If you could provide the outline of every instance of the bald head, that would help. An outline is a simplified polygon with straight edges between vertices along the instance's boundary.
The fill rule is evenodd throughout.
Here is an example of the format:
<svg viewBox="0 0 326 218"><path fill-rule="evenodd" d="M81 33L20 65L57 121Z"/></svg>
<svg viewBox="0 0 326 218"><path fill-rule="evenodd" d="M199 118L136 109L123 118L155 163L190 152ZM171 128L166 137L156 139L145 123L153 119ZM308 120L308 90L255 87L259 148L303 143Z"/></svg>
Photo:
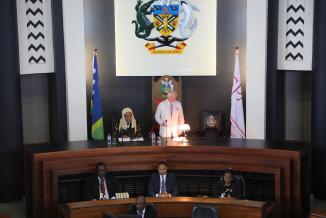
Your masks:
<svg viewBox="0 0 326 218"><path fill-rule="evenodd" d="M145 206L145 197L143 196L138 196L136 199L135 203L136 205L137 210L139 211L143 211L143 210Z"/></svg>

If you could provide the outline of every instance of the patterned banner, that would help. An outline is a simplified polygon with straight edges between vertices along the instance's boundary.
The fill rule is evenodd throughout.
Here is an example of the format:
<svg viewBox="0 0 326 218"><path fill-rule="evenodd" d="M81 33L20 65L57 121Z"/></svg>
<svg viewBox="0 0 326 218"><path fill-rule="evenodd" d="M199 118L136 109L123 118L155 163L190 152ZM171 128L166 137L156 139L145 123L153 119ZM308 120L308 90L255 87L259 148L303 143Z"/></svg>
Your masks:
<svg viewBox="0 0 326 218"><path fill-rule="evenodd" d="M278 51L278 69L283 70L312 70L312 53L313 25L313 16L314 0L282 0L279 4L279 33L278 40L279 38Z"/></svg>
<svg viewBox="0 0 326 218"><path fill-rule="evenodd" d="M53 44L52 33L52 23L51 0L44 1L42 0L17 0L17 11L18 23L19 43L20 65L20 70L21 74L46 73L54 72Z"/></svg>

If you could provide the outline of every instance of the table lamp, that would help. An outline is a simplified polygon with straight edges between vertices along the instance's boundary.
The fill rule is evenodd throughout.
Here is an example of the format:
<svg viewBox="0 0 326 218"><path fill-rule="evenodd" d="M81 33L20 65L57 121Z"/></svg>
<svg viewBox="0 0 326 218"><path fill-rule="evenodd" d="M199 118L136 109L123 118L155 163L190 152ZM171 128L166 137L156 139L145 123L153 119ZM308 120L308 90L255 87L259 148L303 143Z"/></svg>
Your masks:
<svg viewBox="0 0 326 218"><path fill-rule="evenodd" d="M189 131L190 131L190 127L189 124L182 124L180 125L179 126L179 130L184 132L184 136L183 143L186 143L184 144L188 143L187 135L186 132Z"/></svg>

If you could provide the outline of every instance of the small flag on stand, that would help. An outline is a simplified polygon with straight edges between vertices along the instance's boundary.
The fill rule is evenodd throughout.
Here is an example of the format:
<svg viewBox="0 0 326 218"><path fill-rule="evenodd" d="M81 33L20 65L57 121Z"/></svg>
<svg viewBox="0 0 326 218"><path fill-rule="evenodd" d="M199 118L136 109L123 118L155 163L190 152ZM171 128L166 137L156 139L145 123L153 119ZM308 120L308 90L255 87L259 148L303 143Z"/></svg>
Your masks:
<svg viewBox="0 0 326 218"><path fill-rule="evenodd" d="M104 139L104 134L103 117L102 112L101 99L99 81L99 72L97 62L97 49L94 49L93 56L92 66L93 74L92 89L91 110L92 124L91 131L91 135L92 139L101 140L99 139Z"/></svg>
<svg viewBox="0 0 326 218"><path fill-rule="evenodd" d="M235 62L234 73L232 90L231 103L231 112L230 116L231 128L231 132L230 137L233 138L246 138L245 129L244 117L243 108L243 103L241 85L240 71L239 58L239 48L236 48L235 53Z"/></svg>

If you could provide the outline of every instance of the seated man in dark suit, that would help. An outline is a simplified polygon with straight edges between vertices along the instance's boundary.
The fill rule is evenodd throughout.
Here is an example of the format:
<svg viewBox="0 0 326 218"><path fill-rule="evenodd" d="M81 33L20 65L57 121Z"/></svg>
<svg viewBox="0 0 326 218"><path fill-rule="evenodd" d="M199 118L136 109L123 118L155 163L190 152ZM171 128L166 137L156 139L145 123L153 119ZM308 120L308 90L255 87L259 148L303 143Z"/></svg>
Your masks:
<svg viewBox="0 0 326 218"><path fill-rule="evenodd" d="M157 216L156 212L153 206L149 204L146 204L144 196L140 196L136 198L135 205L131 206L129 210L129 214L134 214L138 215L139 218L156 218Z"/></svg>
<svg viewBox="0 0 326 218"><path fill-rule="evenodd" d="M114 189L114 185L113 181L107 173L106 167L105 163L101 162L96 165L97 174L93 176L92 175L86 183L84 189L84 199L87 200L98 200L109 199L113 197L115 193Z"/></svg>
<svg viewBox="0 0 326 218"><path fill-rule="evenodd" d="M137 131L137 123L132 110L129 108L127 107L122 110L122 116L119 123L119 127L120 137L121 137L128 138L126 137L132 138L136 137Z"/></svg>
<svg viewBox="0 0 326 218"><path fill-rule="evenodd" d="M176 178L174 174L172 173L167 173L168 168L166 163L164 162L159 162L157 166L157 170L158 172L152 174L149 182L148 191L148 195L152 197L166 197L177 196L178 194L178 188Z"/></svg>
<svg viewBox="0 0 326 218"><path fill-rule="evenodd" d="M242 199L243 191L243 187L240 181L234 179L233 177L233 173L231 168L227 168L229 169L226 169L223 175L223 179L219 180L217 186L217 196L215 197L222 197L220 198L226 197L230 197L240 199Z"/></svg>

